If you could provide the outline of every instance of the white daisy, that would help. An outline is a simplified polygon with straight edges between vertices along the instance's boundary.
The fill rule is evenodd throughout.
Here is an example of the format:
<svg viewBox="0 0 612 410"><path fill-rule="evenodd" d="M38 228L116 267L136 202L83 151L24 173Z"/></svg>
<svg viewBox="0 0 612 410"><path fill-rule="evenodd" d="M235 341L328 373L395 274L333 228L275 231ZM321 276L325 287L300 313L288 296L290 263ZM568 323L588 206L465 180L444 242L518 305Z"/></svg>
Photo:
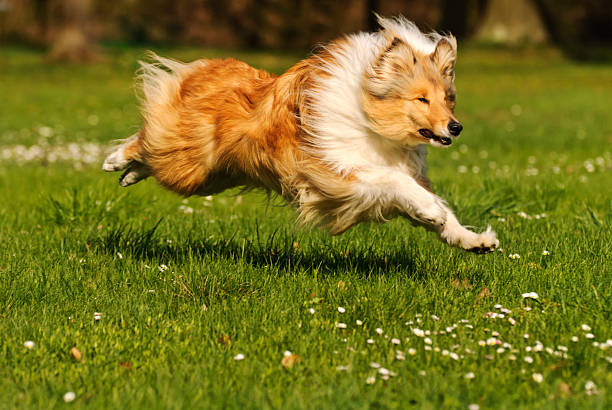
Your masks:
<svg viewBox="0 0 612 410"><path fill-rule="evenodd" d="M71 402L75 400L76 396L74 392L68 391L70 392L66 392L63 396L63 400L66 402Z"/></svg>
<svg viewBox="0 0 612 410"><path fill-rule="evenodd" d="M418 328L413 328L412 331L416 336L420 337L424 337L425 333L424 331Z"/></svg>
<svg viewBox="0 0 612 410"><path fill-rule="evenodd" d="M587 395L593 395L598 393L596 384L592 381L591 382L590 380L585 383L585 391Z"/></svg>

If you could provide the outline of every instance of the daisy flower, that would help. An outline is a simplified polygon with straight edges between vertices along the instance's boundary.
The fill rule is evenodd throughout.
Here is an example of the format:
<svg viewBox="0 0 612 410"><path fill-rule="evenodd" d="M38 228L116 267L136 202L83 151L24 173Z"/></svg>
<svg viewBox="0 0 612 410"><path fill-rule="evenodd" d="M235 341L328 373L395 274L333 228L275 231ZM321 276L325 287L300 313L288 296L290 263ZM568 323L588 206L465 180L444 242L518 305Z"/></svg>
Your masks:
<svg viewBox="0 0 612 410"><path fill-rule="evenodd" d="M63 400L68 403L69 402L71 402L75 400L76 396L74 392L68 391L70 392L66 392L63 396Z"/></svg>

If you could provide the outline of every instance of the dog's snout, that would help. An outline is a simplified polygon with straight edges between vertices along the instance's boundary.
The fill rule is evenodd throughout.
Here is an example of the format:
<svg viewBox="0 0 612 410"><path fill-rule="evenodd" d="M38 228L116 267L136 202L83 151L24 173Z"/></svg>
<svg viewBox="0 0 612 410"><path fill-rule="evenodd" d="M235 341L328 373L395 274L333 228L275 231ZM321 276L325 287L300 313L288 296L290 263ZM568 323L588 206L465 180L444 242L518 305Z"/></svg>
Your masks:
<svg viewBox="0 0 612 410"><path fill-rule="evenodd" d="M463 128L461 124L458 122L454 120L453 120L449 122L448 127L449 132L454 136L458 136L461 132Z"/></svg>

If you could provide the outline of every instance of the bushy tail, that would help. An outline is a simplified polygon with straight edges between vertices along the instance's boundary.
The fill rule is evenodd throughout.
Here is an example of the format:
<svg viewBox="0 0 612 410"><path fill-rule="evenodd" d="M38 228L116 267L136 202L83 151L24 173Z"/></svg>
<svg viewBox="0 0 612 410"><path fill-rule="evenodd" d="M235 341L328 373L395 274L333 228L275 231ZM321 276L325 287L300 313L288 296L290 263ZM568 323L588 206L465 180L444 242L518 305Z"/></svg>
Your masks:
<svg viewBox="0 0 612 410"><path fill-rule="evenodd" d="M140 61L140 68L138 72L139 94L143 122L142 129L136 134L127 139L113 152L106 159L102 168L106 171L113 171L126 170L119 181L122 186L128 186L152 174L151 168L160 165L153 160L167 154L169 144L168 139L175 135L179 114L177 107L180 96L181 84L184 76L190 68L195 68L205 63L201 62L186 64L161 57L150 51L147 55L147 62Z"/></svg>
<svg viewBox="0 0 612 410"><path fill-rule="evenodd" d="M139 61L141 67L138 73L138 79L140 83L140 95L143 118L143 128L137 133L122 141L106 159L103 165L103 170L110 172L125 170L119 181L121 186L129 186L152 174L145 160L145 153L147 148L151 149L156 145L155 136L164 134L164 130L169 128L175 120L169 107L180 91L180 74L185 66L183 63L178 62L158 56L150 51L147 55L148 62Z"/></svg>

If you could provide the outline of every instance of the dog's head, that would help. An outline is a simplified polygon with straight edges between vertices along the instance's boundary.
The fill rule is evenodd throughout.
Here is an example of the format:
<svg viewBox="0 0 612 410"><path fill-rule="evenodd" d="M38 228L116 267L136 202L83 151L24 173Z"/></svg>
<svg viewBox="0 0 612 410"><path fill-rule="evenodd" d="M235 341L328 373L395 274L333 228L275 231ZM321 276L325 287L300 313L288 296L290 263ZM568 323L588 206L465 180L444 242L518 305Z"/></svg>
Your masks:
<svg viewBox="0 0 612 410"><path fill-rule="evenodd" d="M436 37L435 49L428 54L414 48L401 36L392 35L386 30L382 32L385 40L379 54L365 73L362 86L364 110L374 131L384 137L402 144L412 146L427 143L436 146L449 146L452 142L452 137L457 137L463 128L454 116L455 100L454 69L456 57L456 40L453 36Z"/></svg>

